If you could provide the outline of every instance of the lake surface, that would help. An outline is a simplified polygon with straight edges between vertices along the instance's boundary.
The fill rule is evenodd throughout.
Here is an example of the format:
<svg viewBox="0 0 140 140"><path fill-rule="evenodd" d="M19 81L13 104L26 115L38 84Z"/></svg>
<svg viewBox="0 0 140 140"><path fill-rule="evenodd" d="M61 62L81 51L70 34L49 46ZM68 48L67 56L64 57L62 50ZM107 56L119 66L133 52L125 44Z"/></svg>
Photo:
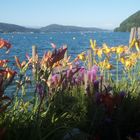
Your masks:
<svg viewBox="0 0 140 140"><path fill-rule="evenodd" d="M14 70L16 69L15 64L14 56L16 55L17 56L21 59L19 60L25 60L26 58L26 56L24 55L29 54L31 57L32 51L32 45L36 45L40 57L47 51L52 49L50 43L52 43L56 44L58 48L65 44L67 44L68 48L68 53L73 57L71 58L75 58L77 54L82 53L80 52L85 51L90 47L90 43L89 41L90 39L94 39L97 41L97 45L101 47L102 43L106 43L110 46L123 45L128 45L129 37L129 33L111 32L80 32L76 33L66 32L60 32L58 33L44 33L46 34L37 33L33 34L29 33L14 33L4 34L0 34L0 38L2 38L9 41L12 45L13 46L10 50L10 53L6 54L5 55L5 50L1 49L0 52L0 59L6 59L10 60L10 64ZM11 86L10 85L7 89L7 93L12 95L12 91L15 91L12 89L15 89L15 85ZM28 90L34 91L34 90L31 89L35 87L30 87ZM119 69L119 73L121 73L121 69ZM29 94L31 93L28 91L28 95Z"/></svg>
<svg viewBox="0 0 140 140"><path fill-rule="evenodd" d="M103 44L101 43L106 43L110 46L114 46L122 44L123 45L128 45L129 38L129 34L128 32L124 33L118 32L75 32L60 32L58 33L33 33L35 34L27 33L14 33L4 34L0 34L0 38L6 39L7 40L11 43L13 47L11 48L10 53L6 55L5 52L4 54L2 49L0 53L1 59L6 58L14 62L13 56L14 58L15 54L17 56L21 59L23 60L25 59L25 55L28 54L31 56L32 49L32 45L36 45L39 55L42 56L47 50L51 50L52 49L50 43L52 43L56 44L58 48L65 44L67 44L68 48L68 53L73 57L71 58L77 57L75 56L83 51L88 50L86 49L90 47L89 39L94 39L96 40L98 45L100 46Z"/></svg>

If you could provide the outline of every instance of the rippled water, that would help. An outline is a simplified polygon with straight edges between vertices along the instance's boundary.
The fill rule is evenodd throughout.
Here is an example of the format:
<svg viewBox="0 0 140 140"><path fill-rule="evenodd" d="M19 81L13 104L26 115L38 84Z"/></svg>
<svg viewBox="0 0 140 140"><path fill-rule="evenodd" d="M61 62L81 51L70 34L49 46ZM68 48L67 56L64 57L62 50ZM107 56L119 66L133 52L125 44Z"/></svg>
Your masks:
<svg viewBox="0 0 140 140"><path fill-rule="evenodd" d="M102 43L106 43L110 46L121 45L119 44L127 45L128 43L129 37L129 33L111 32L80 32L76 33L66 32L61 32L57 33L37 33L33 34L29 33L14 33L4 34L0 34L0 38L2 38L8 40L13 46L11 49L10 53L7 55L3 54L2 50L1 49L2 54L0 54L1 57L7 57L7 59L13 60L13 56L16 55L20 57L20 59L25 59L25 55L27 52L30 56L31 54L32 45L37 45L39 55L42 56L43 53L50 49L52 49L50 45L50 43L54 43L59 47L63 45L63 44L67 44L68 48L68 53L74 57L79 53L88 49L89 47L89 41L90 39L94 39L96 40L98 45L101 46Z"/></svg>
<svg viewBox="0 0 140 140"><path fill-rule="evenodd" d="M33 34L27 33L14 33L4 34L0 34L0 38L2 38L9 41L12 45L13 46L11 49L9 54L5 54L4 52L6 51L2 50L0 52L0 59L6 59L10 60L10 64L14 67L12 68L15 69L13 64L15 63L14 58L15 55L19 57L21 59L19 60L24 60L26 58L25 55L28 54L31 56L32 52L32 45L36 45L40 57L41 56L48 50L50 50L52 49L50 43L55 43L57 46L58 47L62 46L63 44L67 44L68 48L68 52L72 57L72 58L76 57L76 55L83 51L86 51L90 44L89 45L89 40L91 39L95 39L97 42L98 46L100 46L103 44L101 43L106 43L110 46L114 46L122 44L124 45L128 45L129 35L129 33L109 32L86 32L72 33L68 32L66 33L60 32L58 33L49 33L41 34L37 33ZM8 94L11 93L12 95L12 90L15 89L11 86L7 88ZM34 87L30 87L29 90L33 88ZM29 92L28 92L29 94L31 93Z"/></svg>

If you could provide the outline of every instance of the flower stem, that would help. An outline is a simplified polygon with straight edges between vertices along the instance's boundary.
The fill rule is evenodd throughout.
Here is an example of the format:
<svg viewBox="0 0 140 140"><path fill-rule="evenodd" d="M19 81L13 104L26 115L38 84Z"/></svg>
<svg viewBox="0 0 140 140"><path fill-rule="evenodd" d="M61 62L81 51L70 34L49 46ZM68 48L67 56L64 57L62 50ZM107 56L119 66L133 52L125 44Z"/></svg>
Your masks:
<svg viewBox="0 0 140 140"><path fill-rule="evenodd" d="M119 67L119 63L118 58L119 60L119 55L117 53L116 58L116 87L118 87L118 77Z"/></svg>

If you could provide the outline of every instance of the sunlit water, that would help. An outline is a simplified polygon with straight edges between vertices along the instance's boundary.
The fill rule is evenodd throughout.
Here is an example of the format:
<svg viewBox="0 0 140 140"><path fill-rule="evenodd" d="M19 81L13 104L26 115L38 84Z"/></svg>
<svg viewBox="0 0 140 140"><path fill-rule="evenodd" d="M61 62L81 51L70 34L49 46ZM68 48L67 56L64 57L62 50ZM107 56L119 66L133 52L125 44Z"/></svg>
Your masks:
<svg viewBox="0 0 140 140"><path fill-rule="evenodd" d="M81 53L82 51L86 51L90 46L89 40L91 39L95 39L97 41L97 45L100 46L103 44L101 43L105 43L111 47L111 46L122 45L128 45L129 37L129 33L113 32L74 32L61 32L57 33L37 33L33 34L29 33L14 33L4 34L0 34L0 38L2 38L9 41L12 45L13 46L10 50L10 52L9 54L5 54L3 49L0 52L0 59L6 59L10 60L10 64L14 70L15 68L14 62L15 64L14 57L15 55L19 57L21 61L26 59L26 55L27 53L30 57L32 53L32 45L36 45L37 47L37 51L40 57L47 51L52 49L50 44L52 43L56 44L58 48L65 44L68 46L68 54L71 55L72 58L75 58L77 54Z"/></svg>
<svg viewBox="0 0 140 140"><path fill-rule="evenodd" d="M89 47L89 41L90 39L94 39L96 40L98 45L100 46L103 44L101 43L106 43L110 46L114 46L122 44L127 46L129 38L129 33L111 32L80 32L76 33L68 32L60 32L58 33L46 33L42 34L38 33L33 34L29 33L16 33L4 34L0 34L0 38L6 39L7 40L11 43L13 47L11 49L9 54L8 55L2 54L4 55L0 57L7 57L7 59L13 60L13 56L17 55L21 60L25 59L25 56L27 52L30 56L31 55L32 47L32 45L36 45L39 55L42 56L47 50L51 50L52 49L50 43L53 43L57 45L57 47L61 47L62 45L67 44L68 48L68 52L73 58L79 53L88 49Z"/></svg>

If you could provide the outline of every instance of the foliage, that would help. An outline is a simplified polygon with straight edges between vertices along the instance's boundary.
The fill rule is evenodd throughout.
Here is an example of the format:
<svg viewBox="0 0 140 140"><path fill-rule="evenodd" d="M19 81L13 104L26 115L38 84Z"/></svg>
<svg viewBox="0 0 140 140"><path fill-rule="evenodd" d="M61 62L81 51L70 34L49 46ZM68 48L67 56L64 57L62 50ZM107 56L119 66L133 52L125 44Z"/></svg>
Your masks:
<svg viewBox="0 0 140 140"><path fill-rule="evenodd" d="M77 56L74 60L70 61L70 57L66 57L67 48L63 47L58 49L54 44L51 44L54 50L51 52L49 51L40 58L37 53L34 57L27 56L27 60L22 62L15 55L15 60L17 68L15 71L8 67L8 60L0 60L0 119L0 139L3 140L31 140L29 139L38 140L53 140L57 139L68 140L103 140L139 139L140 127L140 109L139 66L140 51L137 40L132 41L129 46L121 46L110 47L104 44L99 48L95 41L90 40L91 46L93 53L93 62L89 62L87 53L83 52ZM11 44L4 40L0 40L0 48L6 47L9 51ZM14 86L12 92L7 94L6 88ZM121 79L119 76L119 66L121 63ZM112 58L116 63L115 65L111 60ZM89 63L94 65L90 67ZM82 65L78 65L79 61Z"/></svg>
<svg viewBox="0 0 140 140"><path fill-rule="evenodd" d="M120 24L120 27L116 28L114 31L126 32L130 32L131 28L134 27L140 27L140 11L137 11L137 12L129 17Z"/></svg>

